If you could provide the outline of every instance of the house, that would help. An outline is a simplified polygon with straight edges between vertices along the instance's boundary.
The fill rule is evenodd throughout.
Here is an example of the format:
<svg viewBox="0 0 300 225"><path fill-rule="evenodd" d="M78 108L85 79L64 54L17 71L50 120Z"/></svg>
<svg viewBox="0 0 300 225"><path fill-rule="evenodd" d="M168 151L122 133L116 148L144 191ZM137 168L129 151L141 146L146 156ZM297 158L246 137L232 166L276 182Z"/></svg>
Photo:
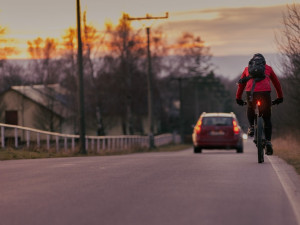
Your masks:
<svg viewBox="0 0 300 225"><path fill-rule="evenodd" d="M68 91L58 84L53 84L49 85L41 85L19 86L13 86L0 95L0 122L8 124L16 125L49 131L64 133L73 133L73 126L70 120L74 114L67 106L67 101Z"/></svg>

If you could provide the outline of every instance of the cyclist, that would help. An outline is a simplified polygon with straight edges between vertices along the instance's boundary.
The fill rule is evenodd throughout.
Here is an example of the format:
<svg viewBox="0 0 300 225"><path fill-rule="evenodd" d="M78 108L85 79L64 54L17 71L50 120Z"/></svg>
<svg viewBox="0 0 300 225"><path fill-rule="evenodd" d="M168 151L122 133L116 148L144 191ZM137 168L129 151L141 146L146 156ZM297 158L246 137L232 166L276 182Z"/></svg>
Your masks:
<svg viewBox="0 0 300 225"><path fill-rule="evenodd" d="M273 150L271 142L272 133L271 112L271 104L279 104L283 102L283 95L281 85L278 79L271 66L267 65L265 59L263 55L257 52L250 61L254 59L258 59L263 60L265 67L265 77L263 80L256 82L254 88L252 97L253 101L250 101L251 92L253 81L253 79L248 80L248 82L244 83L239 83L236 94L236 103L239 105L244 105L245 103L242 99L242 95L245 88L246 93L247 103L247 116L249 124L248 135L252 137L254 136L254 127L255 107L256 99L260 99L262 105L260 109L264 122L264 128L266 143L266 155L273 155ZM270 81L271 81L276 90L277 98L271 102L271 88ZM246 67L241 75L241 79L249 77L248 67Z"/></svg>

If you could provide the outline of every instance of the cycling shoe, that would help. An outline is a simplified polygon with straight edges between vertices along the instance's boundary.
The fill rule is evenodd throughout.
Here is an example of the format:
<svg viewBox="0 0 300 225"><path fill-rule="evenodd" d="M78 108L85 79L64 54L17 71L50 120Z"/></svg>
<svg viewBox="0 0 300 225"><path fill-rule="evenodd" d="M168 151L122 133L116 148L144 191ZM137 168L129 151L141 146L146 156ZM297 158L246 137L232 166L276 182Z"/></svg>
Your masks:
<svg viewBox="0 0 300 225"><path fill-rule="evenodd" d="M248 133L247 131L248 136L253 137L254 135L254 126L250 126L248 129Z"/></svg>
<svg viewBox="0 0 300 225"><path fill-rule="evenodd" d="M270 141L266 141L266 154L269 155L273 155L273 150L272 145Z"/></svg>

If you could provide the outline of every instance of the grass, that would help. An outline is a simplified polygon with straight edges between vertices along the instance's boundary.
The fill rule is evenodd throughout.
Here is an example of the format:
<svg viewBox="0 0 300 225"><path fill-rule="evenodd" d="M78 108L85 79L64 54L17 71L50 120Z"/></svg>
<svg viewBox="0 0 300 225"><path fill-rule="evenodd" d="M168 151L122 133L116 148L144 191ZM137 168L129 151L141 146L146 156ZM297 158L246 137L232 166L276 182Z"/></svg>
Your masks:
<svg viewBox="0 0 300 225"><path fill-rule="evenodd" d="M278 156L284 160L295 168L298 174L300 174L300 140L299 136L287 136L283 138L277 138L273 140L272 141L273 146L274 150L274 154Z"/></svg>
<svg viewBox="0 0 300 225"><path fill-rule="evenodd" d="M21 149L17 150L12 148L9 148L5 149L0 149L0 160L4 160L23 159L29 159L48 158L67 157L73 156L73 154L60 152L61 153L48 152L35 150L29 149Z"/></svg>
<svg viewBox="0 0 300 225"><path fill-rule="evenodd" d="M0 160L5 160L28 159L33 159L50 158L69 157L73 157L84 156L77 151L73 152L69 151L65 151L57 152L53 150L48 151L44 149L22 149L6 148L4 149L0 149ZM167 152L178 151L186 149L191 147L191 145L179 144L181 145L169 145L160 147L150 150L146 148L134 148L126 150L109 150L103 151L102 149L99 153L95 152L89 151L86 156L100 156L119 155L130 154L134 153L157 152Z"/></svg>

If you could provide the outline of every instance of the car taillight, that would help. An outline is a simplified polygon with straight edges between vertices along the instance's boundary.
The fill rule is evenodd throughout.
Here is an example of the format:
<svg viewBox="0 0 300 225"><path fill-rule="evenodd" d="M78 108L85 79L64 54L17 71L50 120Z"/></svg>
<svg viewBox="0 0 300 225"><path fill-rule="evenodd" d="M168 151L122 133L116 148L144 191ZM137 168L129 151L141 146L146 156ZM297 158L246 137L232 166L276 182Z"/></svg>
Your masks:
<svg viewBox="0 0 300 225"><path fill-rule="evenodd" d="M200 134L201 130L202 120L201 118L197 123L195 127L195 132L198 134Z"/></svg>
<svg viewBox="0 0 300 225"><path fill-rule="evenodd" d="M236 120L233 120L233 128L234 134L239 134L240 130L237 124Z"/></svg>

